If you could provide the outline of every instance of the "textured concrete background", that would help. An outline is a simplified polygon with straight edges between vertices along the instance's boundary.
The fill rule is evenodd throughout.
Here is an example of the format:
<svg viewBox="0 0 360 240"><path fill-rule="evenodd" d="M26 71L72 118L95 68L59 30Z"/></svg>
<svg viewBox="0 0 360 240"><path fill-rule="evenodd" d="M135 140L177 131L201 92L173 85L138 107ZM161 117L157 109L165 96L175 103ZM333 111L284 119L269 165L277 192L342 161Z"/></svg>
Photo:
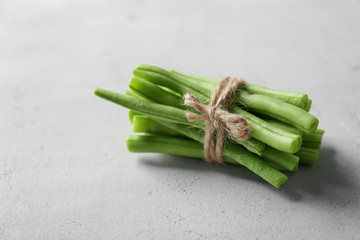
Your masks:
<svg viewBox="0 0 360 240"><path fill-rule="evenodd" d="M0 5L0 239L255 239L360 239L360 159L360 1L354 1L164 1L77 1L43 0L23 1L1 0ZM153 154L129 154L123 140L130 131L126 110L93 96L93 89L97 86L122 92L126 91L132 68L141 63L148 63L195 74L219 77L226 75L242 76L251 82L281 89L307 92L313 100L312 113L319 117L321 127L327 130L318 163L311 168L302 168L295 174L289 174L289 180L281 190L276 190L242 167L209 165L199 160Z"/></svg>

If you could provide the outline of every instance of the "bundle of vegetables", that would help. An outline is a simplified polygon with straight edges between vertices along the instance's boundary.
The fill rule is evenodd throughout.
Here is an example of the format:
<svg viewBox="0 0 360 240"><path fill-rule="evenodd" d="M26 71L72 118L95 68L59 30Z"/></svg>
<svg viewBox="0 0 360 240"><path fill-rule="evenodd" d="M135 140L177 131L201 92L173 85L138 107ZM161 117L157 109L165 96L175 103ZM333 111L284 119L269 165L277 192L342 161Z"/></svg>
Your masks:
<svg viewBox="0 0 360 240"><path fill-rule="evenodd" d="M306 94L276 90L257 85L247 84L237 90L234 98L228 109L229 112L242 115L251 129L251 137L244 141L238 140L228 133L222 150L222 154L225 162L244 166L277 188L281 187L288 179L284 172L289 171L297 171L299 164L310 166L316 162L324 131L318 128L318 119L309 113L311 101ZM184 74L174 70L166 70L155 66L145 65L139 65L133 72L133 76L129 85L130 90L123 94L97 88L94 93L100 97L120 105L129 109L129 117L133 127L133 132L142 134L129 135L126 140L127 146L130 152L153 152L200 158L204 158L204 150L203 152L205 122L201 120L195 121L189 121L186 114L195 110L185 105L183 101L185 94L191 94L204 103L208 103L213 89L217 86L219 79Z"/></svg>

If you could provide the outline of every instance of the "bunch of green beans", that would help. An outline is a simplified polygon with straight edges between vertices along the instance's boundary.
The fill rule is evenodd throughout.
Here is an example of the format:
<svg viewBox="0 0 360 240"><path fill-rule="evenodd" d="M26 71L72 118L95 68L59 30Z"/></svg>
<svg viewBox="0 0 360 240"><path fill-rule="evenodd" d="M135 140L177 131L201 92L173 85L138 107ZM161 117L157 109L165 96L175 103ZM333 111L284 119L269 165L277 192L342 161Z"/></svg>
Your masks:
<svg viewBox="0 0 360 240"><path fill-rule="evenodd" d="M318 152L324 132L318 128L318 119L309 113L311 101L306 94L275 90L260 86L247 84L236 92L236 96L229 108L230 112L243 115L252 129L250 138L245 141L238 140L229 135L223 149L223 153L225 162L244 166L277 188L281 187L289 178L283 172L290 171L297 171L299 164L310 165L314 164L318 158ZM205 103L209 102L212 90L218 84L219 79L189 75L173 70L166 70L155 66L145 65L139 65L134 71L129 86L130 91L122 94L98 88L95 89L95 95L120 105L129 109L129 119L132 124L134 133L142 133L128 136L126 140L127 146L130 152L152 152L170 154L198 158L204 158L203 151L203 144L205 124L203 120L189 121L186 117L186 111L194 111L183 104L183 95L189 92Z"/></svg>

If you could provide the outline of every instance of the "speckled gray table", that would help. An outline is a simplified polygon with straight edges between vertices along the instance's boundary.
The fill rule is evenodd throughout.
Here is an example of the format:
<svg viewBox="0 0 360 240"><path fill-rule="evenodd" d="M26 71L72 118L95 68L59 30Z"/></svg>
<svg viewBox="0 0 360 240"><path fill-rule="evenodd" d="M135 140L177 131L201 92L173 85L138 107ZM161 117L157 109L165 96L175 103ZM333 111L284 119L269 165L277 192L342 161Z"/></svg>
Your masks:
<svg viewBox="0 0 360 240"><path fill-rule="evenodd" d="M360 158L360 1L188 1L88 1L20 1L2 0L0 7L0 239L283 239L360 239ZM289 174L289 181L278 191L242 167L209 165L200 160L154 154L129 154L123 140L130 131L126 110L97 98L92 93L97 86L122 92L126 90L132 69L139 63L148 63L195 74L219 77L226 75L241 76L252 82L280 89L307 92L313 100L312 113L320 118L320 127L327 130L318 163L310 168L301 167L296 174Z"/></svg>

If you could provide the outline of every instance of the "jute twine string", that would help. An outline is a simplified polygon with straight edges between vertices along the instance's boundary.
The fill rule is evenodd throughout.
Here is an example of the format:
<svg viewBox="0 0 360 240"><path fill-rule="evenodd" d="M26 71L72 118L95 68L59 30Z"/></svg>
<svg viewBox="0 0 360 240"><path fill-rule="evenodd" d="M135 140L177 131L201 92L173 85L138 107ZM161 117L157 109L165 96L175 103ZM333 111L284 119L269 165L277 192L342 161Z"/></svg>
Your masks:
<svg viewBox="0 0 360 240"><path fill-rule="evenodd" d="M250 137L251 130L247 123L246 119L242 115L229 113L228 108L233 99L233 96L236 90L245 84L244 80L240 78L226 77L220 81L211 94L210 104L206 105L194 96L188 93L185 96L184 103L199 112L199 114L188 112L187 111L186 116L189 121L198 120L205 120L206 124L204 140L204 155L206 160L208 161L222 164L224 162L222 154L222 150L226 132L232 136L239 140L244 141ZM216 144L215 141L215 134L216 136Z"/></svg>

